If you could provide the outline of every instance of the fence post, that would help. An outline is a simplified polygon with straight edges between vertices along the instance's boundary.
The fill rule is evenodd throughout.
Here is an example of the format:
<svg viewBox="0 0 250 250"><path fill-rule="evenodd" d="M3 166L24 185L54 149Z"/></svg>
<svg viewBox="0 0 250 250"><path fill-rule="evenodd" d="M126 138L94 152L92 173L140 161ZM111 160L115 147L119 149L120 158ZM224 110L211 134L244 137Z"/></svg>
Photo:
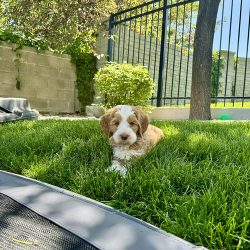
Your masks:
<svg viewBox="0 0 250 250"><path fill-rule="evenodd" d="M108 36L109 34L108 41L108 56L107 60L110 61L112 61L112 57L113 43L113 39L112 41L113 37L112 39L113 29L114 16L115 15L111 14L109 20L109 32Z"/></svg>
<svg viewBox="0 0 250 250"><path fill-rule="evenodd" d="M166 41L167 17L167 8L168 0L164 0L163 10L162 29L161 38L160 57L159 72L158 81L157 100L157 107L161 107L162 105L162 99L163 81L163 76L165 60L165 55Z"/></svg>

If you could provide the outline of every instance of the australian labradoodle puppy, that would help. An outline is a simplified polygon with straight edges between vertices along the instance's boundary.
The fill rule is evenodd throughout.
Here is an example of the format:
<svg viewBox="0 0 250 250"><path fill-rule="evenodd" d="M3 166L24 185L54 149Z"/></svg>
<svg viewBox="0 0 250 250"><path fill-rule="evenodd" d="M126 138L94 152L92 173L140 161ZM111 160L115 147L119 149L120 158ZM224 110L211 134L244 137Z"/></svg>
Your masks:
<svg viewBox="0 0 250 250"><path fill-rule="evenodd" d="M163 133L161 129L149 124L149 120L146 114L138 107L127 105L119 105L107 111L101 118L101 127L104 133L108 135L110 143L112 147L113 151L113 158L112 165L107 169L110 171L114 170L119 171L121 175L125 175L127 170L125 166L130 159L144 155L147 152L163 137Z"/></svg>

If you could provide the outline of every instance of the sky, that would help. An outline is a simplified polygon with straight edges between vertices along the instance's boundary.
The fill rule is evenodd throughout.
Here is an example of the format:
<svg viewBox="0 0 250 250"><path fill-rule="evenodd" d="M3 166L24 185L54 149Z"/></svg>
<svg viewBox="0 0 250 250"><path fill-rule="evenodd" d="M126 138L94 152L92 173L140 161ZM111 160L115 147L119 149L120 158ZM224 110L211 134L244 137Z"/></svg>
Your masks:
<svg viewBox="0 0 250 250"><path fill-rule="evenodd" d="M236 53L238 52L240 57L250 57L250 38L248 44L248 55L246 55L247 47L247 40L249 27L250 5L250 0L224 0L224 18L222 19L222 10L223 0L221 1L220 7L218 13L217 20L219 23L216 28L214 39L214 43L213 50L219 50L220 46L220 38L222 36L221 45L221 50L228 50L232 51ZM231 20L232 24L231 29L231 35L230 48L229 45L229 39L230 21ZM239 31L240 8L242 1L242 9L240 27ZM223 22L223 31L221 36L221 20L225 20ZM238 45L238 36L240 33L239 46ZM231 8L232 6L232 19L230 19L231 13Z"/></svg>

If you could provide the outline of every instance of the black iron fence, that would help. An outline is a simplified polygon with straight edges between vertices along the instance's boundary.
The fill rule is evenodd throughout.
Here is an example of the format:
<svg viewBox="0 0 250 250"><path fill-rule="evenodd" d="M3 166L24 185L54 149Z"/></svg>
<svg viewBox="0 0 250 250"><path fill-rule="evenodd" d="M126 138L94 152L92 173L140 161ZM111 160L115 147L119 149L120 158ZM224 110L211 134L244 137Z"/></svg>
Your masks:
<svg viewBox="0 0 250 250"><path fill-rule="evenodd" d="M194 36L199 5L199 0L154 0L136 7L125 10L115 14L111 15L109 25L109 33L110 37L108 45L108 50L109 60L121 63L126 62L134 64L141 64L147 67L153 78L156 83L154 93L150 101L152 105L162 106L163 105L188 105L190 101L192 74L193 48ZM214 43L212 75L211 82L211 100L216 104L226 106L230 102L234 106L240 102L240 106L248 105L250 98L250 69L249 58L250 0L221 0L217 21Z"/></svg>

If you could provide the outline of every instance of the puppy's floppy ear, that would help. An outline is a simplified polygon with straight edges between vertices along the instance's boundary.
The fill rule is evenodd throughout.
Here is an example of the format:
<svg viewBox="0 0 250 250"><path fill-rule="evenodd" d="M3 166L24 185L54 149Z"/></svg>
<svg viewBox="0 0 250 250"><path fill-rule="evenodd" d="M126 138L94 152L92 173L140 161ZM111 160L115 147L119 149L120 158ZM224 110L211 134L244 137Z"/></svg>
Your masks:
<svg viewBox="0 0 250 250"><path fill-rule="evenodd" d="M112 135L110 131L110 123L109 125L111 118L112 120L113 115L116 111L116 108L113 108L109 110L102 116L101 115L100 122L101 128L104 133L110 137Z"/></svg>
<svg viewBox="0 0 250 250"><path fill-rule="evenodd" d="M147 129L149 124L149 120L148 116L144 113L140 107L134 107L133 110L136 116L139 123L139 133L141 137L142 137L142 136Z"/></svg>

